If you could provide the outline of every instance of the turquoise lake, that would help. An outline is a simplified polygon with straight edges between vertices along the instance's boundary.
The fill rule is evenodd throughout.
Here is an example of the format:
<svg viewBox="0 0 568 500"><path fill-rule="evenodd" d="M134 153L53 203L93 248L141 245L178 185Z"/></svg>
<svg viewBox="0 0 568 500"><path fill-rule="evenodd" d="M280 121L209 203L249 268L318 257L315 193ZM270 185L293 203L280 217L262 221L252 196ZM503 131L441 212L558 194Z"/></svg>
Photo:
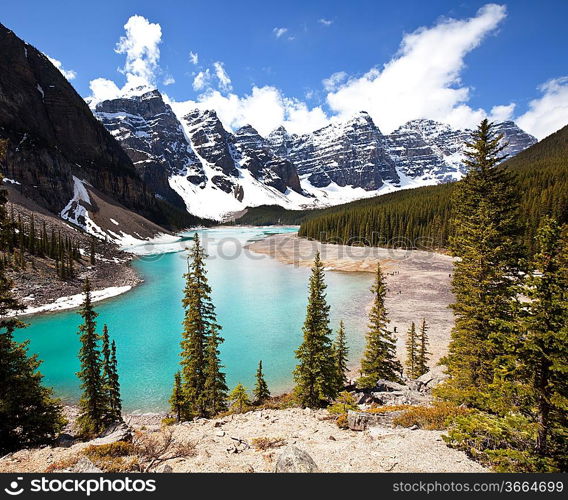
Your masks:
<svg viewBox="0 0 568 500"><path fill-rule="evenodd" d="M305 314L309 269L283 264L269 257L252 253L242 248L246 243L274 233L293 232L295 228L218 228L199 231L204 239L209 257L207 261L208 275L213 291L213 298L225 341L221 347L221 355L230 388L240 381L251 390L258 361L262 359L268 385L275 395L292 387L292 371L295 365L294 351L302 340L301 329ZM183 311L181 303L187 252L180 251L138 258L132 263L146 282L126 294L95 304L99 331L106 322L112 338L116 340L121 387L125 410L149 412L167 409L174 374L178 368ZM18 333L17 340L30 339L30 352L36 353L43 362L41 369L46 384L54 388L56 395L68 403L77 402L80 392L79 383L75 375L79 368L77 357L79 346L77 328L81 321L77 310L23 318L31 325ZM333 330L342 318L346 325L351 359L357 362L363 349L366 320L365 310L370 300L371 273L348 273L328 271L326 275Z"/></svg>

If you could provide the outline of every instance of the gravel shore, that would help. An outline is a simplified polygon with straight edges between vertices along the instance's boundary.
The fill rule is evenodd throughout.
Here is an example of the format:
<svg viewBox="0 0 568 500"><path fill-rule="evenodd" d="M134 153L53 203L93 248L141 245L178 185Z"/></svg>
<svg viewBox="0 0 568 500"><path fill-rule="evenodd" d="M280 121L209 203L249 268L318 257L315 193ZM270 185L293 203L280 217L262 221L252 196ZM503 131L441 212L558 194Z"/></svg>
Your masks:
<svg viewBox="0 0 568 500"><path fill-rule="evenodd" d="M448 306L453 302L453 296L450 290L451 274L453 270L453 257L433 252L372 247L354 247L342 245L324 244L316 241L304 239L292 234L278 234L250 244L246 247L249 251L270 256L285 264L311 268L316 251L320 252L323 263L328 271L353 272L374 272L379 261L385 275L388 288L386 304L391 322L391 327L395 329L399 358L404 359L404 345L407 330L413 320L417 324L425 318L429 326L431 365L435 364L447 352L454 315ZM369 293L369 303L363 305L367 313L370 308L372 299Z"/></svg>
<svg viewBox="0 0 568 500"><path fill-rule="evenodd" d="M194 443L194 455L166 462L173 472L272 472L283 447L292 445L308 453L314 460L320 472L488 472L485 468L468 458L464 453L447 447L442 438L442 432L384 426L372 427L365 431L355 431L339 429L327 411L294 408L282 410L261 410L214 419L204 419L178 424L170 427L177 442ZM57 464L65 464L79 456L89 443L78 443L68 448L54 447L19 451L0 459L0 472L40 472L57 469ZM161 432L160 415L139 415L125 418L135 430L152 435ZM278 445L264 450L254 446L256 438L280 439Z"/></svg>

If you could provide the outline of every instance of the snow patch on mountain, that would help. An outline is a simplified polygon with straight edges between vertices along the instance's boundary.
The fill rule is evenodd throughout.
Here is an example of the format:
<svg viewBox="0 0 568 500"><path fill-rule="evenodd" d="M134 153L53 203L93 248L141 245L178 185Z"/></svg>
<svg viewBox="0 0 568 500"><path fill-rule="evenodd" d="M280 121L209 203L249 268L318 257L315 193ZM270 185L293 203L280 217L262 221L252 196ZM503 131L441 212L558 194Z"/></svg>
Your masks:
<svg viewBox="0 0 568 500"><path fill-rule="evenodd" d="M73 176L74 188L74 196L60 213L61 218L81 228L87 233L92 235L100 239L106 239L106 234L91 218L88 211L91 207L91 201L85 185L87 182Z"/></svg>

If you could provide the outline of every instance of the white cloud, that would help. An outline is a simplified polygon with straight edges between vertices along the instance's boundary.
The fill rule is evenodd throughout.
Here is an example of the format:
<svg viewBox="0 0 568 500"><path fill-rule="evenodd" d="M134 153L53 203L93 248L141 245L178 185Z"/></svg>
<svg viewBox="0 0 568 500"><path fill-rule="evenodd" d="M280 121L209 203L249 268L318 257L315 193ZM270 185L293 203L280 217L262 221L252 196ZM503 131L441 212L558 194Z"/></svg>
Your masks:
<svg viewBox="0 0 568 500"><path fill-rule="evenodd" d="M490 121L505 121L513 119L513 114L516 107L516 103L511 103L507 105L499 105L493 106L489 115Z"/></svg>
<svg viewBox="0 0 568 500"><path fill-rule="evenodd" d="M228 91L232 90L231 80L226 72L224 68L224 63L218 61L213 63L214 70L217 78L219 82L219 87L224 91Z"/></svg>
<svg viewBox="0 0 568 500"><path fill-rule="evenodd" d="M329 20L324 18L321 18L317 21L321 24L325 26L329 26L333 24L333 20Z"/></svg>
<svg viewBox="0 0 568 500"><path fill-rule="evenodd" d="M331 74L327 79L321 80L325 90L329 92L336 90L348 77L347 72L342 71Z"/></svg>
<svg viewBox="0 0 568 500"><path fill-rule="evenodd" d="M123 87L119 88L113 81L102 78L93 79L89 85L92 92L90 100L93 104L103 100L126 94L129 90L141 87L155 88L157 75L161 73L159 66L160 46L162 33L160 24L150 22L144 17L137 15L132 15L124 25L125 35L120 38L115 48L115 52L126 55L125 66L118 70L126 76L126 81ZM173 78L167 76L165 81L172 83Z"/></svg>
<svg viewBox="0 0 568 500"><path fill-rule="evenodd" d="M194 108L215 109L226 127L231 130L250 123L264 136L282 124L292 133L306 133L322 127L335 120L350 118L355 113L362 110L368 111L382 131L387 133L409 120L417 118L429 118L448 123L457 128L473 127L485 117L498 121L514 119L515 103L495 105L488 111L468 105L471 89L461 81L461 74L465 66L465 57L497 28L506 15L505 6L489 4L481 8L474 17L462 20L443 19L431 27L423 27L403 36L399 50L392 59L381 68L372 68L361 76L351 76L341 70L321 81L331 114L319 106L311 107L302 100L285 96L280 89L272 86L254 86L249 94L239 96L232 92L232 82L222 62L218 61L194 75L193 89L200 93L196 99L183 102L171 102L179 115ZM128 79L122 89L110 80L99 78L90 82L94 101L116 98L137 85L153 85L161 71L159 67L161 27L140 16L132 16L125 25L126 32L117 45L117 52L126 54L126 63L122 71ZM548 81L540 87L543 96L532 101L527 112L518 117L518 125L540 139L568 123L568 76ZM288 28L274 28L274 35L279 38L287 34ZM189 52L191 64L199 64L198 53ZM311 99L318 92L310 91L305 98ZM167 76L163 84L170 80Z"/></svg>
<svg viewBox="0 0 568 500"><path fill-rule="evenodd" d="M139 15L135 15L130 17L124 27L126 32L125 36L122 36L116 46L115 50L117 53L126 55L126 61L123 71L127 76L132 75L143 79L150 84L154 82L160 56L159 44L161 43L161 26L156 23L151 23L145 18Z"/></svg>
<svg viewBox="0 0 568 500"><path fill-rule="evenodd" d="M98 79L91 80L89 85L92 93L91 100L95 103L107 100L118 98L121 94L121 90L113 81L103 78L96 78Z"/></svg>
<svg viewBox="0 0 568 500"><path fill-rule="evenodd" d="M195 91L199 91L205 89L209 84L211 77L210 70L206 68L206 70L198 72L194 79L192 86Z"/></svg>
<svg viewBox="0 0 568 500"><path fill-rule="evenodd" d="M470 88L461 83L460 76L464 68L466 55L480 44L486 36L495 30L507 14L504 6L489 4L480 9L474 17L462 20L444 19L429 28L423 27L404 35L398 52L382 69L372 68L361 77L351 77L343 71L336 72L322 82L332 114L328 116L321 106L310 108L305 102L284 96L279 89L269 86L253 88L250 95L238 96L232 93L224 96L210 88L195 100L176 104L182 106L215 109L226 127L233 129L248 123L255 127L262 135L282 124L293 133L305 133L324 126L333 120L346 119L361 110L367 110L382 130L387 133L409 120L417 118L429 118L448 123L457 128L473 127L487 116L495 120L511 119L516 104L496 105L488 112L483 109L474 109L469 106ZM278 33L275 27L274 34L281 37L285 32Z"/></svg>
<svg viewBox="0 0 568 500"><path fill-rule="evenodd" d="M477 47L488 34L495 30L506 15L505 6L489 4L481 8L474 17L465 20L445 19L430 28L422 27L411 33L405 34L398 52L381 70L373 68L361 77L350 79L337 90L328 94L327 99L330 108L341 117L347 117L360 110L366 110L384 132L389 132L409 120L417 118L429 118L447 122L456 127L472 127L486 114L482 109L474 110L466 104L470 96L470 88L461 84L460 75L465 66L464 58L472 50Z"/></svg>
<svg viewBox="0 0 568 500"><path fill-rule="evenodd" d="M167 75L162 82L164 86L167 86L175 83L175 79L171 75Z"/></svg>
<svg viewBox="0 0 568 500"><path fill-rule="evenodd" d="M62 65L61 61L58 60L49 56L49 55L45 54L46 56L49 60L63 75L67 80L71 80L75 78L76 78L77 74L74 70L65 70Z"/></svg>
<svg viewBox="0 0 568 500"><path fill-rule="evenodd" d="M279 126L284 125L290 132L301 134L320 128L328 123L328 119L321 107L310 108L301 100L284 97L279 89L269 86L253 87L251 94L241 97L234 94L223 95L219 91L210 89L205 93L200 95L196 101L170 102L178 116L182 116L195 108L204 109L214 109L226 128L233 130L241 126L249 124L256 128L261 135L266 135Z"/></svg>
<svg viewBox="0 0 568 500"><path fill-rule="evenodd" d="M276 38L279 38L288 32L288 29L284 27L275 27L273 30L274 35L275 33Z"/></svg>
<svg viewBox="0 0 568 500"><path fill-rule="evenodd" d="M517 118L518 125L523 129L532 134L540 140L558 130L568 124L568 76L564 76L556 79L552 79L539 86L539 90L544 94L539 98L532 100L529 104L529 110Z"/></svg>

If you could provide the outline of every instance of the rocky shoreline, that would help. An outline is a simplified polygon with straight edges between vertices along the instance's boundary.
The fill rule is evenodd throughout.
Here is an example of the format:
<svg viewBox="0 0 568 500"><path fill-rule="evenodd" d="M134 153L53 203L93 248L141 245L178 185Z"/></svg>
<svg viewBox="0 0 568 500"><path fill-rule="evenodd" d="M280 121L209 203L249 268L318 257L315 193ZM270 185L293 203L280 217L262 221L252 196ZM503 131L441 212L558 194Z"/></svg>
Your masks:
<svg viewBox="0 0 568 500"><path fill-rule="evenodd" d="M8 275L14 283L14 295L26 309L18 314L23 316L36 313L57 312L78 307L76 296L81 294L85 278L89 278L94 294L93 301L95 302L124 293L143 282L143 280L131 265L133 256L107 245L109 248L105 250L103 254L97 254L97 261L95 265L86 265L77 270L76 275L71 280L61 280L56 274L52 267L52 263L45 259L35 258L34 263L34 268L9 272Z"/></svg>
<svg viewBox="0 0 568 500"><path fill-rule="evenodd" d="M451 290L451 275L453 271L453 260L450 256L428 251L394 249L375 247L356 247L343 245L323 244L317 241L300 238L296 235L287 233L274 235L247 245L247 250L273 258L284 264L311 268L316 251L319 251L327 272L374 272L379 262L386 277L387 289L386 305L389 312L390 324L397 339L397 351L400 359L404 359L406 333L412 321L418 324L424 317L429 326L429 336L431 356L430 366L433 366L446 354L454 321L452 312L449 306L454 300ZM369 303L362 305L363 314L367 314L371 306L371 296L369 293Z"/></svg>

